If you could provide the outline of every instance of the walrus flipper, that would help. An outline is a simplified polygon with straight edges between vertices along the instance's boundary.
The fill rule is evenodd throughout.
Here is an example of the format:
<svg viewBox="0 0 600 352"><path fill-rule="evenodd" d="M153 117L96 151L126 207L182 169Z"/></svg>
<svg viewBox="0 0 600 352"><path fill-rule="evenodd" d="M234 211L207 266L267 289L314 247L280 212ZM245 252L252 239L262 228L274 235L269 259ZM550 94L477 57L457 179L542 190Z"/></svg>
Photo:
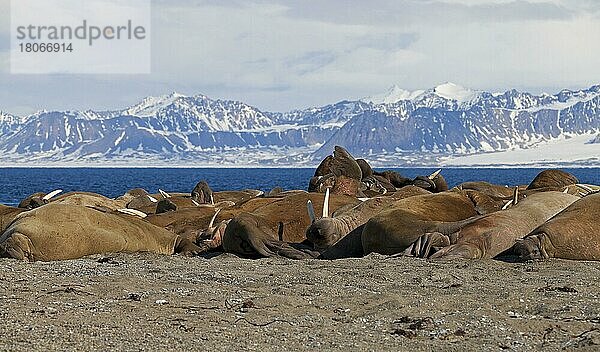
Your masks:
<svg viewBox="0 0 600 352"><path fill-rule="evenodd" d="M432 232L424 234L420 237L407 248L402 254L406 256L412 256L422 258L427 258L431 253L435 253L444 247L450 246L451 242L450 237L439 232Z"/></svg>
<svg viewBox="0 0 600 352"><path fill-rule="evenodd" d="M21 260L34 261L35 259L33 256L33 245L30 239L26 235L19 233L15 232L10 235L4 242L0 244L0 257L8 258L12 258Z"/></svg>

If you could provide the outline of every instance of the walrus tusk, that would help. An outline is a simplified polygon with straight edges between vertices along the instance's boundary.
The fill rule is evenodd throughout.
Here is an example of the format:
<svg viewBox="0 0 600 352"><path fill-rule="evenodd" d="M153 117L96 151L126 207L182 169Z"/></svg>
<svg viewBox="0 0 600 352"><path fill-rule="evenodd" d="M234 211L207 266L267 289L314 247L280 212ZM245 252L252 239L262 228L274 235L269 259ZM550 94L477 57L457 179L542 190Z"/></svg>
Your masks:
<svg viewBox="0 0 600 352"><path fill-rule="evenodd" d="M575 184L580 188L581 188L587 192L587 194L590 194L595 192L595 190L587 185L583 184Z"/></svg>
<svg viewBox="0 0 600 352"><path fill-rule="evenodd" d="M327 188L325 194L325 196L323 206L322 218L326 218L328 217L329 209L329 204L330 192L329 188Z"/></svg>
<svg viewBox="0 0 600 352"><path fill-rule="evenodd" d="M209 229L213 228L214 224L215 221L218 215L221 210L222 209L217 209L215 213L211 219L209 225L208 224L208 229Z"/></svg>
<svg viewBox="0 0 600 352"><path fill-rule="evenodd" d="M148 198L151 202L156 203L159 201L155 198L149 195L147 195Z"/></svg>
<svg viewBox="0 0 600 352"><path fill-rule="evenodd" d="M512 203L514 205L516 205L518 202L519 190L518 186L516 187L515 187Z"/></svg>
<svg viewBox="0 0 600 352"><path fill-rule="evenodd" d="M192 203L196 206L200 206L200 204L194 200L192 199L191 198Z"/></svg>
<svg viewBox="0 0 600 352"><path fill-rule="evenodd" d="M316 218L313 205L311 200L308 200L307 203L307 209L311 224L315 222L316 220Z"/></svg>
<svg viewBox="0 0 600 352"><path fill-rule="evenodd" d="M63 192L63 190L62 189L58 189L49 193L41 199L44 201L48 201L52 198L58 194Z"/></svg>
<svg viewBox="0 0 600 352"><path fill-rule="evenodd" d="M516 205L518 202L518 194L519 196L518 186L516 186L513 195L513 199L512 199L505 203L505 204L502 208L502 210L505 210L512 206Z"/></svg>
<svg viewBox="0 0 600 352"><path fill-rule="evenodd" d="M171 195L164 191L160 189L158 190L159 192L163 197L164 198L171 198Z"/></svg>
<svg viewBox="0 0 600 352"><path fill-rule="evenodd" d="M441 173L442 169L439 169L433 173L429 176L427 177L431 180L432 180L436 177Z"/></svg>
<svg viewBox="0 0 600 352"><path fill-rule="evenodd" d="M214 198L212 192L210 196L211 205L212 205L216 204L214 202Z"/></svg>
<svg viewBox="0 0 600 352"><path fill-rule="evenodd" d="M138 210L125 208L123 209L117 209L117 211L122 213L134 216L137 216L141 218L146 218L147 216L148 215Z"/></svg>
<svg viewBox="0 0 600 352"><path fill-rule="evenodd" d="M566 186L564 190L563 189L563 193L568 194L569 192L569 186Z"/></svg>

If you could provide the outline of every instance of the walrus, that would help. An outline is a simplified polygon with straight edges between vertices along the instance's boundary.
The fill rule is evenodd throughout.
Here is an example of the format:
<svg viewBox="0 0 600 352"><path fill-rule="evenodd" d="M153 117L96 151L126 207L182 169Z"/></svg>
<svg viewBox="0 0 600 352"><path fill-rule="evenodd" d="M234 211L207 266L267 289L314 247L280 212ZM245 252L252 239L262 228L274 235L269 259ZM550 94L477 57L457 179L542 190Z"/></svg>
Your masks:
<svg viewBox="0 0 600 352"><path fill-rule="evenodd" d="M600 193L588 195L573 203L564 210L540 226L514 245L513 252L523 260L558 258L576 260L600 260Z"/></svg>
<svg viewBox="0 0 600 352"><path fill-rule="evenodd" d="M374 175L383 177L389 181L393 186L399 189L405 186L411 185L413 181L409 178L403 176L399 173L395 171L389 170L385 170L387 171L380 172L374 171Z"/></svg>
<svg viewBox="0 0 600 352"><path fill-rule="evenodd" d="M92 207L104 209L108 209L113 211L121 208L125 208L127 203L123 199L119 200L111 199L100 194L89 192L81 192L69 192L53 198L49 201L53 203L76 205Z"/></svg>
<svg viewBox="0 0 600 352"><path fill-rule="evenodd" d="M557 190L563 187L570 185L579 183L579 180L573 175L569 173L561 170L552 169L548 170L545 170L539 173L534 179L527 187L527 190L542 189L552 189Z"/></svg>
<svg viewBox="0 0 600 352"><path fill-rule="evenodd" d="M295 258L290 252L269 252L262 249L268 247L281 249L290 247L290 243L303 243L306 239L306 228L311 224L311 219L306 213L306 205L309 200L316 205L317 211L329 208L320 204L326 198L323 194L313 193L307 193L290 196L273 202L251 212L243 212L234 217L225 228L222 239L223 249L227 252L236 254L246 257L253 257L270 253L266 256L280 255ZM329 203L332 210L348 204L359 204L358 200L354 197L332 194Z"/></svg>
<svg viewBox="0 0 600 352"><path fill-rule="evenodd" d="M356 197L358 193L362 178L362 172L360 167L356 160L347 150L339 146L335 146L334 149L333 157L323 160L314 177L309 180L308 192L325 192L326 189L330 189L331 194L346 195ZM330 171L330 173L323 175L316 175L320 173Z"/></svg>
<svg viewBox="0 0 600 352"><path fill-rule="evenodd" d="M17 207L13 207L0 204L0 235L18 215L28 210L26 209Z"/></svg>
<svg viewBox="0 0 600 352"><path fill-rule="evenodd" d="M447 229L424 235L406 250L407 254L411 252L426 257L431 247L447 246L431 255L429 259L444 259L461 258L468 259L493 258L511 248L517 240L522 238L541 224L567 207L580 198L560 192L550 191L532 194L514 206L506 210L496 212L480 217L457 223L454 230L450 224Z"/></svg>
<svg viewBox="0 0 600 352"><path fill-rule="evenodd" d="M486 194L492 197L507 200L512 198L514 193L514 188L506 186L492 184L484 181L470 181L459 184L456 188L463 190L475 190Z"/></svg>
<svg viewBox="0 0 600 352"><path fill-rule="evenodd" d="M415 196L399 200L387 209L382 211L367 222L364 226L361 239L365 254L376 253L391 255L402 252L423 234L436 231L440 227L447 223L462 220L478 215L475 205L469 197L460 192L450 192L445 192Z"/></svg>
<svg viewBox="0 0 600 352"><path fill-rule="evenodd" d="M431 193L419 187L413 186L406 186L395 192L393 196L372 198L360 203L341 213L337 213L332 217L325 217L315 220L306 230L306 238L314 245L314 249L321 252L332 246L342 238L364 224L371 218L387 207L402 199L418 195L428 194ZM362 253L362 244L360 250Z"/></svg>
<svg viewBox="0 0 600 352"><path fill-rule="evenodd" d="M194 188L191 193L191 199L200 204L214 204L214 199L213 192L206 181L202 180L203 181L198 182Z"/></svg>
<svg viewBox="0 0 600 352"><path fill-rule="evenodd" d="M20 202L18 206L19 208L28 209L33 209L41 206L48 203L53 197L62 192L63 190L59 189L51 192L47 194L42 192L37 192L27 197Z"/></svg>
<svg viewBox="0 0 600 352"><path fill-rule="evenodd" d="M135 217L127 215L103 212L87 207L64 204L55 204L51 203L18 215L11 224L0 237L0 256L32 261L49 261L74 259L93 254L116 252L150 252L170 255L176 253L193 254L201 249L189 241L166 230Z"/></svg>

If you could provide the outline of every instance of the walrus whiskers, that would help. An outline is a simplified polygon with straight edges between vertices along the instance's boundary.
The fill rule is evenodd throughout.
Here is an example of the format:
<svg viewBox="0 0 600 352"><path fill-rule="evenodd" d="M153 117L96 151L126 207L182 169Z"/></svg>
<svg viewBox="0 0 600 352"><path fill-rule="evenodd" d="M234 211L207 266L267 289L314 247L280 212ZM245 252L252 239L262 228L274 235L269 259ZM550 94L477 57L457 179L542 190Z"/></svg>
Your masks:
<svg viewBox="0 0 600 352"><path fill-rule="evenodd" d="M315 212L314 211L314 207L311 200L308 200L307 203L307 210L311 223L314 223L316 220Z"/></svg>
<svg viewBox="0 0 600 352"><path fill-rule="evenodd" d="M329 204L330 192L329 188L327 188L325 194L325 196L323 206L322 218L327 218L329 213Z"/></svg>
<svg viewBox="0 0 600 352"><path fill-rule="evenodd" d="M63 190L62 189L58 189L49 193L41 199L44 201L48 201L55 196L63 192Z"/></svg>
<svg viewBox="0 0 600 352"><path fill-rule="evenodd" d="M125 208L123 209L117 209L118 212L129 215L136 216L142 218L146 218L147 216L147 214L138 210Z"/></svg>

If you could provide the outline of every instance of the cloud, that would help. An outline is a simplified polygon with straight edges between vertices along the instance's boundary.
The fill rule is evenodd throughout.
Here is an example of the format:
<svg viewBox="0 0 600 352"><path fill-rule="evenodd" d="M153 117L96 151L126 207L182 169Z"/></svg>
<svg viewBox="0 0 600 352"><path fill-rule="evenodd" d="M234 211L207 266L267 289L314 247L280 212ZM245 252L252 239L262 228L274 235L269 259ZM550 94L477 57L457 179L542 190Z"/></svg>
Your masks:
<svg viewBox="0 0 600 352"><path fill-rule="evenodd" d="M531 89L535 92L543 89L578 88L600 82L597 58L600 54L599 0L422 0L324 1L320 2L264 0L247 1L153 0L152 45L152 74L127 76L16 76L0 73L0 109L21 106L60 108L117 108L133 104L145 96L177 91L187 94L202 93L212 97L243 100L265 110L285 110L325 104L348 98L358 98L379 93L395 83L409 89L423 89L447 81L453 81L476 89L501 90L514 87ZM0 10L5 10L6 0L0 0ZM0 11L0 24L5 16L6 11Z"/></svg>
<svg viewBox="0 0 600 352"><path fill-rule="evenodd" d="M572 17L574 12L560 3L551 2L507 1L434 1L410 0L376 0L372 1L348 0L342 6L339 2L325 1L314 3L309 6L303 1L285 1L288 6L287 15L291 17L311 19L328 22L351 24L379 25L386 24L401 26L425 24L444 25L452 25L477 22L507 22L553 19L567 19Z"/></svg>

